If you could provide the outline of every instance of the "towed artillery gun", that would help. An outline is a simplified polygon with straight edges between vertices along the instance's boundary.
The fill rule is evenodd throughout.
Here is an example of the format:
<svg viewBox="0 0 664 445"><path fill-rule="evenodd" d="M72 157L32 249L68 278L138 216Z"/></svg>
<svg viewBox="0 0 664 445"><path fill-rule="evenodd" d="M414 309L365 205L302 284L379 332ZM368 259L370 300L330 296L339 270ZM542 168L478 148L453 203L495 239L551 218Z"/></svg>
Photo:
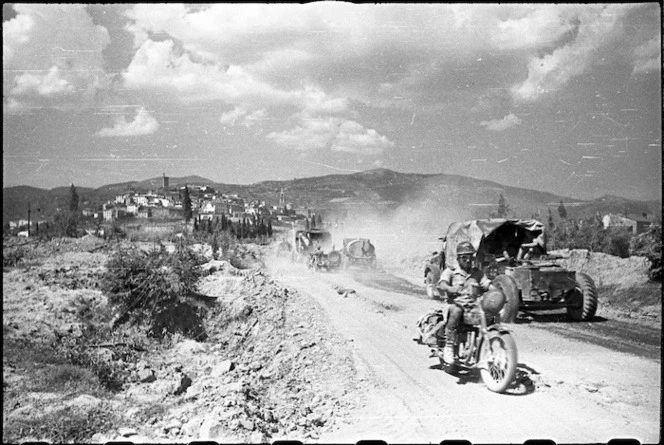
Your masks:
<svg viewBox="0 0 664 445"><path fill-rule="evenodd" d="M596 314L598 297L595 285L591 277L584 273L566 269L556 262L556 258L546 254L544 227L541 222L531 219L479 219L453 223L449 226L445 239L445 262L448 267L456 267L456 246L463 241L469 241L476 250L475 266L483 270L492 283L501 289L505 295L506 302L500 314L503 322L514 322L519 310L533 311L565 308L569 317L574 321L590 321ZM532 258L524 259L519 251L524 246L535 246Z"/></svg>
<svg viewBox="0 0 664 445"><path fill-rule="evenodd" d="M373 269L375 269L377 265L376 252L375 247L368 238L345 238L343 241L343 268L345 269L352 266L358 266Z"/></svg>

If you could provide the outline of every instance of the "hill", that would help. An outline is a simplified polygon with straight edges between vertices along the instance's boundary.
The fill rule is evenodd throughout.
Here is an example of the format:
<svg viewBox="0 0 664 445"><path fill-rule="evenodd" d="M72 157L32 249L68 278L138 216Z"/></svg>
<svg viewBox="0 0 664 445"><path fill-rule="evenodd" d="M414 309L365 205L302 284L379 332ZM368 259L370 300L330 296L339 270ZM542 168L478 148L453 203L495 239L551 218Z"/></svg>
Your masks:
<svg viewBox="0 0 664 445"><path fill-rule="evenodd" d="M394 217L424 225L434 224L439 227L455 220L486 217L497 208L498 199L502 193L510 210L508 216L547 219L549 210L557 218L559 205L562 201L570 218L580 218L609 213L654 214L661 218L661 202L644 202L608 195L589 201L523 188L506 186L495 182L456 175L403 173L385 169L376 169L352 174L338 174L281 181L265 181L249 185L221 184L199 176L169 178L169 186L174 187L185 185L207 185L222 193L239 195L246 198L264 201L269 205L277 205L282 188L287 203L331 216L362 215L370 219L375 215L390 213ZM27 217L27 207L40 208L43 216L53 215L56 208L68 205L69 186L48 190L24 186L3 188L3 222ZM114 199L115 195L131 190L145 192L159 188L163 184L161 176L144 180L106 185L96 189L77 187L82 206L90 206Z"/></svg>

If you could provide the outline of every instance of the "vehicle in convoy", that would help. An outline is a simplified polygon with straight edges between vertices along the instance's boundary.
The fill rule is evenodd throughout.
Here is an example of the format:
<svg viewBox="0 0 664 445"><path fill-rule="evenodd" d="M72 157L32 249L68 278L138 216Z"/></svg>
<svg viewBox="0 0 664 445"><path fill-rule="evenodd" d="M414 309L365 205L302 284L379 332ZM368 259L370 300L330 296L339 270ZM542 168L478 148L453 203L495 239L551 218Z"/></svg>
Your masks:
<svg viewBox="0 0 664 445"><path fill-rule="evenodd" d="M292 247L291 243L286 240L283 240L277 244L276 255L278 257L289 257L291 254L293 248Z"/></svg>
<svg viewBox="0 0 664 445"><path fill-rule="evenodd" d="M335 250L333 245L332 250L326 252L319 248L309 255L308 267L313 269L315 271L329 271L338 270L342 264L342 256L340 251Z"/></svg>
<svg viewBox="0 0 664 445"><path fill-rule="evenodd" d="M431 257L426 260L424 268L424 281L426 288L426 293L429 298L438 299L440 298L440 294L436 286L437 283L445 266L445 237L438 238L444 243L440 251L434 251Z"/></svg>
<svg viewBox="0 0 664 445"><path fill-rule="evenodd" d="M501 393L510 387L515 380L518 361L518 355L515 341L509 331L500 324L499 314L506 302L505 294L500 290L490 290L480 296L476 296L478 303L475 309L464 311L463 321L459 325L457 343L454 348L456 357L455 363L449 364L443 360L443 350L445 346L446 339L444 335L438 339L438 344L432 348L432 357L438 357L442 367L446 372L453 374L461 370L468 371L479 370L483 381L490 391ZM472 294L477 293L477 288L469 288L463 291Z"/></svg>
<svg viewBox="0 0 664 445"><path fill-rule="evenodd" d="M299 262L306 262L307 266L316 270L330 270L339 268L341 265L341 253L335 249L332 243L332 236L329 231L321 229L312 229L308 230L298 230L294 232L294 240L295 248L292 254L292 260Z"/></svg>
<svg viewBox="0 0 664 445"><path fill-rule="evenodd" d="M501 321L513 323L520 309L530 311L565 308L570 318L575 321L586 321L593 318L597 309L597 293L595 285L591 277L581 272L568 270L557 263L555 257L546 253L544 226L541 222L531 219L480 219L468 221L452 223L447 230L445 246L446 266L456 267L456 246L463 241L469 241L476 250L475 266L483 270L496 286L504 292L506 301L501 313ZM532 258L522 259L519 250L526 246L537 245L539 251Z"/></svg>
<svg viewBox="0 0 664 445"><path fill-rule="evenodd" d="M375 247L368 238L344 238L342 251L343 255L343 267L346 268L353 266L367 267L372 269L376 269L377 263Z"/></svg>

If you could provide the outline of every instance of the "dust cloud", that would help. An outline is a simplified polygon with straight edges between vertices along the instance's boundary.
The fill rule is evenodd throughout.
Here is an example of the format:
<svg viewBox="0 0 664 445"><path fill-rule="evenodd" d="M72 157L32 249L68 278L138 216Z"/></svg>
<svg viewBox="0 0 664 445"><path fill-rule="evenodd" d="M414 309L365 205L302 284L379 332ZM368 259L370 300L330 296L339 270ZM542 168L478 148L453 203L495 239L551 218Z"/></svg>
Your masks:
<svg viewBox="0 0 664 445"><path fill-rule="evenodd" d="M419 257L425 257L440 249L442 244L439 238L443 236L452 222L471 219L472 217L468 210L461 208L444 208L434 199L424 199L417 202L409 202L391 210L350 210L343 217L332 214L326 216L327 228L332 234L337 249L343 248L343 238L369 238L375 247L378 263L385 267L395 267L404 261Z"/></svg>

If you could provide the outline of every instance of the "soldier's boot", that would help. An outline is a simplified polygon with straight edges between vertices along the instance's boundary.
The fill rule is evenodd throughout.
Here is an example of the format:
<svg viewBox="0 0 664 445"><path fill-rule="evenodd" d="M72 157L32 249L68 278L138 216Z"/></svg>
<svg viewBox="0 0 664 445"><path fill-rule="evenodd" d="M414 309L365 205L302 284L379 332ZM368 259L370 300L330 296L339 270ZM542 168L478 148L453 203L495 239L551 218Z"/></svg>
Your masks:
<svg viewBox="0 0 664 445"><path fill-rule="evenodd" d="M452 364L455 362L454 349L452 343L447 343L449 344L446 344L443 350L443 361L448 364Z"/></svg>

